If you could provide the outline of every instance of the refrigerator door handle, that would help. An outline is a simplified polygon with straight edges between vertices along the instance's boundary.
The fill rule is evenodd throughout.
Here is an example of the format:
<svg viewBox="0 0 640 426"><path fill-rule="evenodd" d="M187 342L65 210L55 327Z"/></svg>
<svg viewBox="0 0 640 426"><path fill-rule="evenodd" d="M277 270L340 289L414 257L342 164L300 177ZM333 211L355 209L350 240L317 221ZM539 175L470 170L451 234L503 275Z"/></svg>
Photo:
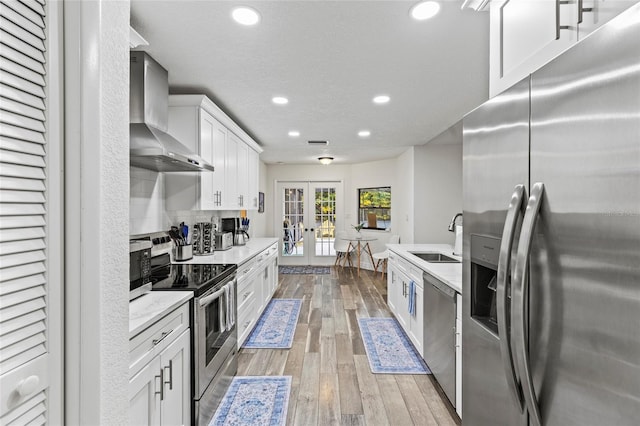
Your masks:
<svg viewBox="0 0 640 426"><path fill-rule="evenodd" d="M515 347L519 352L520 366L520 376L526 405L533 426L541 426L541 418L532 378L528 348L528 324L527 311L529 296L529 281L527 275L530 253L534 235L534 230L539 213L544 191L544 184L539 182L533 185L523 221L521 234L518 246L514 276L514 286L512 290L513 309L512 314L513 326L516 332Z"/></svg>
<svg viewBox="0 0 640 426"><path fill-rule="evenodd" d="M501 240L498 264L496 305L500 350L507 383L514 401L522 413L526 404L525 403L520 382L515 369L513 354L510 323L507 311L510 300L508 296L507 281L510 274L511 254L517 222L523 211L524 185L515 186L508 209Z"/></svg>

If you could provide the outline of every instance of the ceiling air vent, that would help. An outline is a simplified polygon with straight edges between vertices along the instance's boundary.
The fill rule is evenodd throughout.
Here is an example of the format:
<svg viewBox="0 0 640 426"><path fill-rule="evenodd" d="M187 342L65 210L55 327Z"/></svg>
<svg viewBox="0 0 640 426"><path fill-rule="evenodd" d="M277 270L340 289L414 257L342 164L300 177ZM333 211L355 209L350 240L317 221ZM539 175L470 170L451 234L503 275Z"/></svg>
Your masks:
<svg viewBox="0 0 640 426"><path fill-rule="evenodd" d="M308 143L308 145L313 146L324 146L328 145L328 141L324 140L325 141L319 140L309 140Z"/></svg>

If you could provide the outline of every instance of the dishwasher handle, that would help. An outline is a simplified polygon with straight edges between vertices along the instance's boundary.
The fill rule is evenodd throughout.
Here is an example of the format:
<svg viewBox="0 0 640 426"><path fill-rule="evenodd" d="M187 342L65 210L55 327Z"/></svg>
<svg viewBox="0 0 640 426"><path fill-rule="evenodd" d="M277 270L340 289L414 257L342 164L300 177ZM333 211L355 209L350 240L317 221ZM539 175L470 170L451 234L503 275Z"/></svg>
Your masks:
<svg viewBox="0 0 640 426"><path fill-rule="evenodd" d="M456 295L456 291L444 283L426 272L423 272L423 278L425 285L429 284L445 296L449 298L455 299Z"/></svg>

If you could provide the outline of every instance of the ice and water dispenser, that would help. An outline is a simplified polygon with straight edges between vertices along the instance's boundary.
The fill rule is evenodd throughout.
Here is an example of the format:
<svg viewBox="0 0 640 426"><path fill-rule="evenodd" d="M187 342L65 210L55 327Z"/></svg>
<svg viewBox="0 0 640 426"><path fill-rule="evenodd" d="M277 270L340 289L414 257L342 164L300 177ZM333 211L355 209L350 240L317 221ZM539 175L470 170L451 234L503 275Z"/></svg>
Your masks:
<svg viewBox="0 0 640 426"><path fill-rule="evenodd" d="M497 335L498 333L498 325L496 311L496 292L498 261L500 249L500 239L495 237L482 235L471 234L470 239L471 289L471 317L483 325Z"/></svg>

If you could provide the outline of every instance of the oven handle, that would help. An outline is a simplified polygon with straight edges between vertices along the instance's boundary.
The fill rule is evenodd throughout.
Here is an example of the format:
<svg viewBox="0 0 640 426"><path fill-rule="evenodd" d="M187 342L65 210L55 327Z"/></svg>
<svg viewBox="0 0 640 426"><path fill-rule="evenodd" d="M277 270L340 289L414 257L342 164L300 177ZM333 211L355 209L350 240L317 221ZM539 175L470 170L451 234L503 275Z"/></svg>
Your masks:
<svg viewBox="0 0 640 426"><path fill-rule="evenodd" d="M199 299L199 305L200 307L204 307L210 304L221 296L225 291L226 285L221 288L210 295L203 297Z"/></svg>

